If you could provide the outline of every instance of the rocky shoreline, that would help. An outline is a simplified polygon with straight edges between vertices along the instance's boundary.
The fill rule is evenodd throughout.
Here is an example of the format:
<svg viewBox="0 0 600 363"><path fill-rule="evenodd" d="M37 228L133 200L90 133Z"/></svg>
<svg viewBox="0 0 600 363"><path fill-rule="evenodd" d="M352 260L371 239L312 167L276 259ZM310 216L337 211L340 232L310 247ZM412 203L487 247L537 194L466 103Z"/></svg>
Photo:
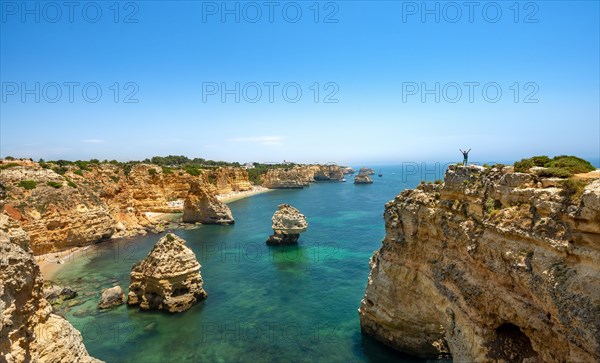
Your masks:
<svg viewBox="0 0 600 363"><path fill-rule="evenodd" d="M386 235L381 248L371 258L371 269L365 294L359 310L362 332L396 349L425 358L453 357L455 361L594 362L600 358L600 244L600 179L590 180L587 184L565 183L556 187L534 174L509 172L503 169L468 166L449 166L443 184L421 184L417 189L404 191L385 206Z"/></svg>

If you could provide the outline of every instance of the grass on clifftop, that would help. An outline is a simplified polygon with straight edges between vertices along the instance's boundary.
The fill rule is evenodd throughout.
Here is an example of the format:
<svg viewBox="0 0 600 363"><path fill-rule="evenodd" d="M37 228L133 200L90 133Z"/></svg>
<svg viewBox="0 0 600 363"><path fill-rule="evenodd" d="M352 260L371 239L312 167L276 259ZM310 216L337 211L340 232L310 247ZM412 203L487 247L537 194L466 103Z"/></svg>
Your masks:
<svg viewBox="0 0 600 363"><path fill-rule="evenodd" d="M537 171L537 175L544 177L548 177L569 178L575 174L591 172L597 169L592 164L585 160L575 156L560 155L551 159L547 156L536 156L513 163L515 172L529 172L529 169L536 167L542 167L547 169Z"/></svg>

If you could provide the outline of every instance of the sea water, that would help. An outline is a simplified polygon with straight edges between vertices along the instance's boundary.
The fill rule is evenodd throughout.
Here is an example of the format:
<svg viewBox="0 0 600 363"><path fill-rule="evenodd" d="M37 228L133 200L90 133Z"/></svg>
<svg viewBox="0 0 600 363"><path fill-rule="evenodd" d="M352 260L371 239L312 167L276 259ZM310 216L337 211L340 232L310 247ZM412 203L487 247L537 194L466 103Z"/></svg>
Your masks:
<svg viewBox="0 0 600 363"><path fill-rule="evenodd" d="M187 240L187 246L193 250L202 266L201 271L208 297L185 312L176 314L144 311L124 305L105 311L98 310L97 305L103 289L119 284L127 294L131 265L145 257L155 243L163 234L103 242L91 249L56 273L53 280L79 291L79 297L58 309L82 334L84 342L91 355L107 362L383 362L389 361L411 362L420 360L399 354L361 334L357 310L364 293L369 271L369 259L380 246L385 233L383 215L384 205L404 189L415 187L424 176L419 173L408 173L399 166L373 167L377 173L380 169L384 177L372 176L374 183L370 185L354 185L351 176L346 183L315 183L302 190L276 190L234 202L229 205L235 219L235 226L201 226L196 229L170 231ZM309 224L308 230L301 235L297 246L271 247L264 244L271 232L271 217L281 203L291 204L305 215Z"/></svg>

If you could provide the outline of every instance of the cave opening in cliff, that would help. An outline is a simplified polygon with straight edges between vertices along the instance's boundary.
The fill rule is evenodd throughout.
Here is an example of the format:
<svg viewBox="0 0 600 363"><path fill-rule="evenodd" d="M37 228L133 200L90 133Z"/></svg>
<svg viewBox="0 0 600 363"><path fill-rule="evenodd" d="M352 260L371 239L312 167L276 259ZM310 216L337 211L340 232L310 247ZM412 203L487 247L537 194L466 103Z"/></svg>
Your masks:
<svg viewBox="0 0 600 363"><path fill-rule="evenodd" d="M490 342L488 357L493 359L504 360L511 362L521 362L529 358L539 357L537 353L532 347L530 339L522 331L519 327L511 323L502 323L495 331L496 338Z"/></svg>

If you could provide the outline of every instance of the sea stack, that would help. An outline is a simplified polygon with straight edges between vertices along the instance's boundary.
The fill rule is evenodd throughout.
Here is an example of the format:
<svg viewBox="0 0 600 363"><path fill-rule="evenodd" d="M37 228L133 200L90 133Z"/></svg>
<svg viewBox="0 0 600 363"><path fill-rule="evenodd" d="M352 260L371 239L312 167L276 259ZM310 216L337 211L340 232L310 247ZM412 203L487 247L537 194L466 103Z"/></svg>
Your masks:
<svg viewBox="0 0 600 363"><path fill-rule="evenodd" d="M372 184L373 182L369 175L365 172L363 172L361 171L354 179L354 184Z"/></svg>
<svg viewBox="0 0 600 363"><path fill-rule="evenodd" d="M193 305L207 296L203 288L203 282L200 272L200 266L192 250L185 246L185 240L173 234L168 234L159 240L144 260L133 266L131 273L131 281L129 289L128 305L139 305L142 310L162 310L174 313L188 310Z"/></svg>
<svg viewBox="0 0 600 363"><path fill-rule="evenodd" d="M297 209L288 204L280 204L277 209L272 218L272 226L274 234L270 236L266 242L269 245L285 245L296 244L299 238L300 233L303 233L308 228L308 224L304 215L300 213Z"/></svg>
<svg viewBox="0 0 600 363"><path fill-rule="evenodd" d="M184 223L194 223L199 222L203 224L233 224L234 220L231 211L227 205L219 200L214 196L210 194L200 186L200 184L196 182L192 182L187 196L184 203L184 207L182 219Z"/></svg>

